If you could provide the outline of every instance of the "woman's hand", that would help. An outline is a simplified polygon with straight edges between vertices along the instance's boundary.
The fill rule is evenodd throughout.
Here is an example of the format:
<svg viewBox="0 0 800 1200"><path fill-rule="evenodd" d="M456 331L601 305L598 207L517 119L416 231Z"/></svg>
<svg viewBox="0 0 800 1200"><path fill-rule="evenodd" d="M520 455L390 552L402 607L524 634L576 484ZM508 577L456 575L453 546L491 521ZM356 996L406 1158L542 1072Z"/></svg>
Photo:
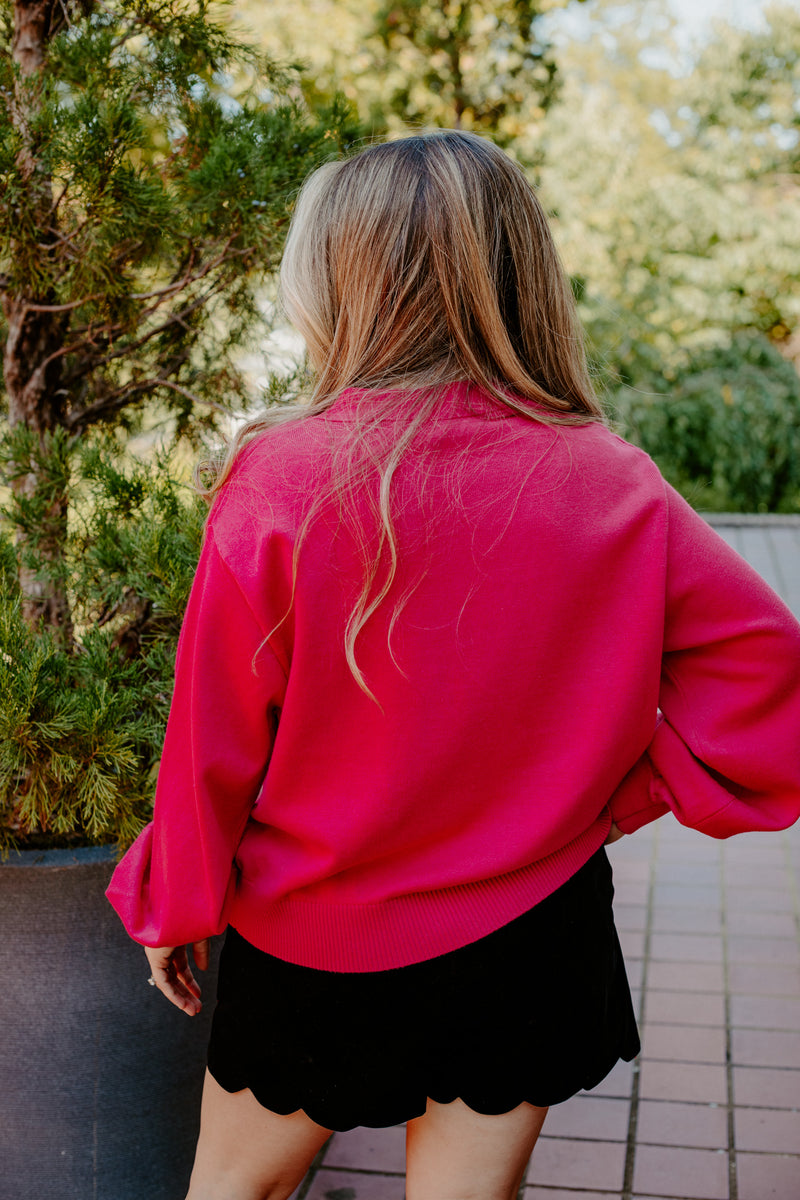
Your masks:
<svg viewBox="0 0 800 1200"><path fill-rule="evenodd" d="M202 1008L200 988L193 975L189 962L186 945L178 947L144 948L151 970L151 978L162 993L175 1005L190 1016L196 1015ZM206 939L192 944L192 949L195 965L200 970L207 970L209 958L209 941Z"/></svg>
<svg viewBox="0 0 800 1200"><path fill-rule="evenodd" d="M609 832L605 840L606 845L611 844L625 835L622 830L620 830L616 824L612 822Z"/></svg>

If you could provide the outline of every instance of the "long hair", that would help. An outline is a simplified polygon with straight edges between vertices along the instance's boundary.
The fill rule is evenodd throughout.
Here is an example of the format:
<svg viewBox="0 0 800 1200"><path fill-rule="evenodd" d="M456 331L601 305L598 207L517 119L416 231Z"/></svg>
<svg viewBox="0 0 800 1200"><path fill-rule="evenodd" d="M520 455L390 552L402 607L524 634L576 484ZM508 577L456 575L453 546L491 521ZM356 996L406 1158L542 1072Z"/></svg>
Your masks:
<svg viewBox="0 0 800 1200"><path fill-rule="evenodd" d="M305 340L316 378L310 400L264 414L239 431L205 493L210 498L223 484L242 445L279 423L310 418L325 411L345 389L358 388L374 395L378 403L358 405L347 443L333 451L329 489L314 498L295 548L294 575L304 534L324 504L337 497L362 549L364 584L345 631L345 654L358 686L371 695L355 658L358 633L389 592L396 574L397 550L391 503L392 479L417 431L434 416L443 385L468 380L507 411L553 425L584 424L602 417L587 370L583 341L571 291L542 209L522 170L489 140L463 131L436 131L366 148L350 159L327 164L310 175L298 197L282 261L281 290L286 313ZM392 410L392 394L416 401L398 408L390 437L379 436L379 422ZM365 489L372 529L358 514L355 493L370 478L378 486Z"/></svg>

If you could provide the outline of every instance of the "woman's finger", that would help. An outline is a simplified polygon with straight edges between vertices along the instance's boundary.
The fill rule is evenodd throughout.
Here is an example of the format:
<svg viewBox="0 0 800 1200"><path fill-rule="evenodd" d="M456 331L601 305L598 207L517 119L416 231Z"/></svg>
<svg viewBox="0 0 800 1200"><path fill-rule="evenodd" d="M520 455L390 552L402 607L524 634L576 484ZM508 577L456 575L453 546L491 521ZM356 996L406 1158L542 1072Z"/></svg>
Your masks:
<svg viewBox="0 0 800 1200"><path fill-rule="evenodd" d="M208 969L209 961L209 939L204 939L193 944L192 949L195 965L199 970L204 971Z"/></svg>
<svg viewBox="0 0 800 1200"><path fill-rule="evenodd" d="M605 840L606 845L610 844L621 838L625 835L614 822L612 824Z"/></svg>
<svg viewBox="0 0 800 1200"><path fill-rule="evenodd" d="M200 999L179 979L172 979L165 973L159 974L155 972L153 976L160 991L177 1007L190 1016L196 1015L202 1007Z"/></svg>
<svg viewBox="0 0 800 1200"><path fill-rule="evenodd" d="M154 983L170 1002L191 1016L195 1015L201 1010L200 991L189 970L185 946L175 948L145 948Z"/></svg>
<svg viewBox="0 0 800 1200"><path fill-rule="evenodd" d="M175 977L196 999L200 1000L200 988L194 976L189 962L186 948L182 947L180 951L173 957L173 961L175 972Z"/></svg>

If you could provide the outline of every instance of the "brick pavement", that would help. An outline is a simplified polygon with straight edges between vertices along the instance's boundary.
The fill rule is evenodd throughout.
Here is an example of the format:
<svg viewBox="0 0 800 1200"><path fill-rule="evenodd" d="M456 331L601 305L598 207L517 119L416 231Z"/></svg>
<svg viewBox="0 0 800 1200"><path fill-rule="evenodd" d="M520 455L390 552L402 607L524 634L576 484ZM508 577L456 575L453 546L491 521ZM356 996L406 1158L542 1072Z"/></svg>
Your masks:
<svg viewBox="0 0 800 1200"><path fill-rule="evenodd" d="M800 826L781 834L759 834L717 842L685 829L670 817L609 848L615 871L617 920L638 1008L643 1048L637 1064L620 1064L599 1087L551 1110L531 1161L522 1200L800 1200ZM300 1200L404 1200L404 1129L359 1130L333 1136L296 1198Z"/></svg>
<svg viewBox="0 0 800 1200"><path fill-rule="evenodd" d="M636 1064L619 1064L599 1087L550 1110L518 1200L800 1200L800 825L778 834L754 834L719 842L685 829L669 816L609 848L615 874L617 921L638 1008L643 1047ZM334 1135L293 1200L404 1200L404 1129L397 1128ZM714 523L800 614L800 522L716 517Z"/></svg>

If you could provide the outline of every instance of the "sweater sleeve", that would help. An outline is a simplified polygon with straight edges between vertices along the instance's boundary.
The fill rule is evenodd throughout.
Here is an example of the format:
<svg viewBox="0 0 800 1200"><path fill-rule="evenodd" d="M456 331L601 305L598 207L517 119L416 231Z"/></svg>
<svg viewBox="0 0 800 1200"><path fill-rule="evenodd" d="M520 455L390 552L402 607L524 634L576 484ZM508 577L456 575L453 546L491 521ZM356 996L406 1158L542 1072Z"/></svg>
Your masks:
<svg viewBox="0 0 800 1200"><path fill-rule="evenodd" d="M610 802L612 817L621 830L628 834L671 809L680 822L719 839L744 831L783 829L800 818L800 624L760 576L709 527L674 490L667 486L669 517L664 648L657 727L647 751L623 780Z"/></svg>
<svg viewBox="0 0 800 1200"><path fill-rule="evenodd" d="M266 641L266 635L217 546L209 526L184 620L178 648L174 691L156 789L154 817L118 865L106 894L132 937L146 946L172 946L193 942L222 931L227 923L227 912L237 884L236 851L266 773L275 721L285 687L285 676Z"/></svg>

